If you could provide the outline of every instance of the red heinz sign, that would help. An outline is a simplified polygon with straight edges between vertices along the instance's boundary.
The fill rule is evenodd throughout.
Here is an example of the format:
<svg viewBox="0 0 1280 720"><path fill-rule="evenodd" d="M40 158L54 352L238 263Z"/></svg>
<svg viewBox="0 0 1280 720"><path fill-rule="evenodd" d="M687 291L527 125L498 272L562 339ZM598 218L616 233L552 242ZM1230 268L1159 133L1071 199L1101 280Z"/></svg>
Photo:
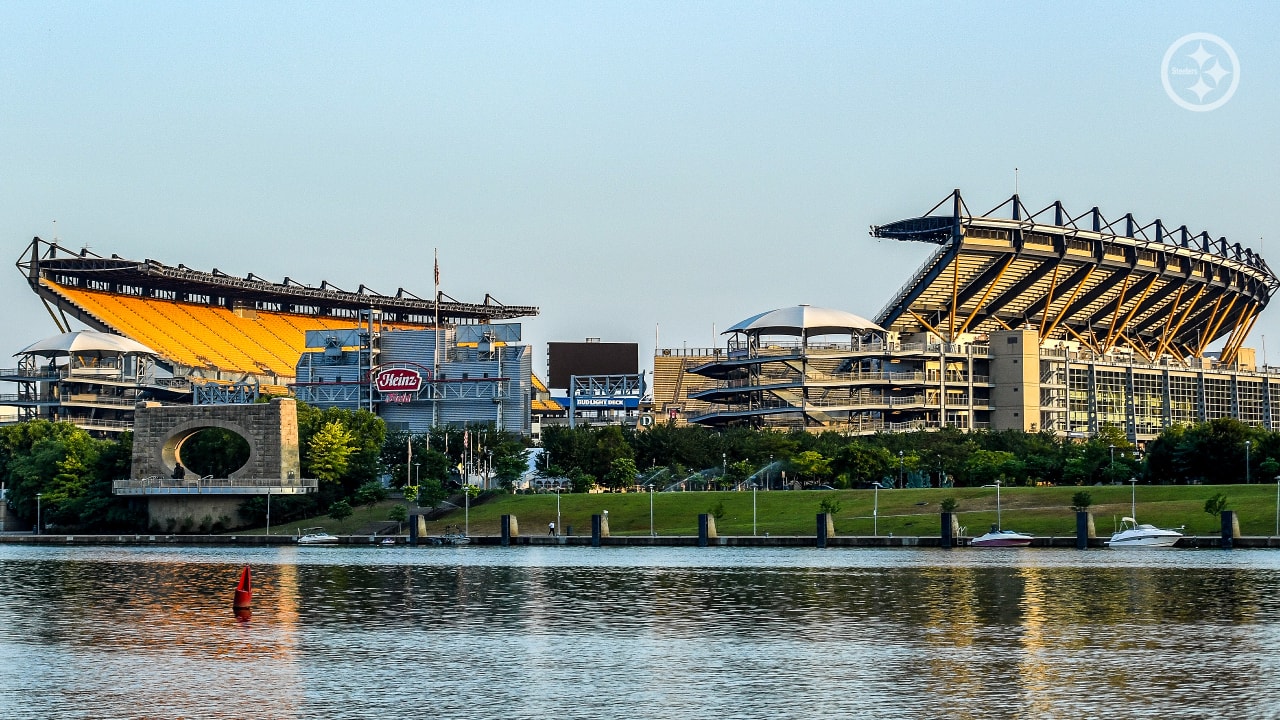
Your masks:
<svg viewBox="0 0 1280 720"><path fill-rule="evenodd" d="M416 370L404 368L393 368L380 371L376 377L376 386L380 393L417 393L421 387L422 379L420 373Z"/></svg>

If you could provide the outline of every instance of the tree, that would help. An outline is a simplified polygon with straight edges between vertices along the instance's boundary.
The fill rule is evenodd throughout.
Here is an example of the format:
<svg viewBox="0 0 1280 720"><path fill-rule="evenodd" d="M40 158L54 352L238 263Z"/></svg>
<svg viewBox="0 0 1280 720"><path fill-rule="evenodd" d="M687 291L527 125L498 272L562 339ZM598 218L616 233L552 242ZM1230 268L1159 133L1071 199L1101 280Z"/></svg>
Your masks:
<svg viewBox="0 0 1280 720"><path fill-rule="evenodd" d="M803 451L791 459L792 466L802 479L812 482L821 482L830 476L831 461L815 451Z"/></svg>
<svg viewBox="0 0 1280 720"><path fill-rule="evenodd" d="M358 505L366 505L371 506L386 499L387 493L385 489L380 482L372 481L363 484L357 489L353 496L354 502Z"/></svg>
<svg viewBox="0 0 1280 720"><path fill-rule="evenodd" d="M895 461L886 448L875 445L869 445L854 441L845 444L836 451L830 462L830 470L846 480L848 486L857 487L868 487L871 483L879 481L890 474Z"/></svg>
<svg viewBox="0 0 1280 720"><path fill-rule="evenodd" d="M997 483L1007 484L1012 479L1021 475L1024 466L1013 453L1005 451L976 450L965 463L965 471L972 485L985 485Z"/></svg>
<svg viewBox="0 0 1280 720"><path fill-rule="evenodd" d="M604 486L614 489L625 489L635 484L638 471L632 459L619 457L613 460L609 471L603 479Z"/></svg>
<svg viewBox="0 0 1280 720"><path fill-rule="evenodd" d="M833 515L837 515L841 510L841 504L839 501L832 498L824 498L819 505L819 512Z"/></svg>
<svg viewBox="0 0 1280 720"><path fill-rule="evenodd" d="M353 510L350 504L344 500L338 500L331 504L328 511L328 516L340 522L353 514Z"/></svg>
<svg viewBox="0 0 1280 720"><path fill-rule="evenodd" d="M353 434L343 426L340 421L332 420L325 423L313 436L308 445L309 473L322 482L338 483L347 473L351 456L355 451Z"/></svg>
<svg viewBox="0 0 1280 720"><path fill-rule="evenodd" d="M940 504L941 511L949 513L955 512L959 505L955 498L950 496L943 499Z"/></svg>

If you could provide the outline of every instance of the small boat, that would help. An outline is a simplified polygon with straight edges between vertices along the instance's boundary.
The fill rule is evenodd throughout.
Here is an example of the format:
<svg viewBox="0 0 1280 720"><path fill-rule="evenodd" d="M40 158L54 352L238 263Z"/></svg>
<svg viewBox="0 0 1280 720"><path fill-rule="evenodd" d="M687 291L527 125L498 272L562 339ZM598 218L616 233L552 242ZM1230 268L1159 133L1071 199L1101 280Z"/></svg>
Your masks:
<svg viewBox="0 0 1280 720"><path fill-rule="evenodd" d="M387 537L382 539L379 543L379 545L384 546L392 546L396 544L396 539L391 537Z"/></svg>
<svg viewBox="0 0 1280 720"><path fill-rule="evenodd" d="M1168 529L1161 529L1149 524L1139 524L1136 520L1136 488L1137 478L1131 479L1131 515L1121 518L1121 527L1106 544L1111 548L1172 548L1183 536L1180 531Z"/></svg>
<svg viewBox="0 0 1280 720"><path fill-rule="evenodd" d="M1174 546L1183 536L1180 532L1170 529L1161 529L1149 524L1139 524L1133 517L1122 517L1120 531L1116 532L1106 544L1112 548L1165 548Z"/></svg>
<svg viewBox="0 0 1280 720"><path fill-rule="evenodd" d="M339 538L324 531L323 527L315 527L313 528L305 528L302 530L303 534L297 540L298 544L333 544L339 542Z"/></svg>
<svg viewBox="0 0 1280 720"><path fill-rule="evenodd" d="M1024 547L1030 545L1034 538L1029 535L1010 530L1001 529L1001 514L1000 483L997 479L995 484L997 500L997 523L992 525L990 531L981 536L973 538L969 544L974 547Z"/></svg>
<svg viewBox="0 0 1280 720"><path fill-rule="evenodd" d="M1024 547L1030 545L1034 538L1028 535L1011 530L1000 529L994 526L991 530L983 535L972 539L969 544L974 547Z"/></svg>

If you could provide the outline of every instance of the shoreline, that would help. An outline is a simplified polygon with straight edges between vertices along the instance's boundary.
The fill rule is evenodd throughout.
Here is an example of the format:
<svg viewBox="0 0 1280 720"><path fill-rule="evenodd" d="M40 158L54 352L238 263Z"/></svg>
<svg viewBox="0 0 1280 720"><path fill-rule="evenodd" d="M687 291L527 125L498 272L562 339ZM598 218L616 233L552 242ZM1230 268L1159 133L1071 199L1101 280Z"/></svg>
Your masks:
<svg viewBox="0 0 1280 720"><path fill-rule="evenodd" d="M298 547L297 538L291 535L192 535L146 534L50 534L0 533L0 544L55 546L283 546ZM591 535L555 536L515 536L509 539L510 546L647 547L707 547L743 547L778 548L817 547L815 536L719 536L701 541L697 535L611 536L594 541ZM941 548L942 542L938 536L828 536L825 541L828 548ZM449 546L434 535L421 539L416 546L410 546L407 536L338 535L336 543L304 547L381 547L380 540L393 537L398 548L410 547L428 549ZM1232 539L1233 548L1240 549L1280 548L1280 536L1239 536ZM1173 549L1221 549L1222 537L1215 535L1183 536ZM1072 536L1035 537L1030 548L1076 549L1076 538ZM468 546L501 547L504 539L499 535L468 536ZM1108 549L1103 538L1090 538L1089 549ZM970 538L956 538L954 549L966 549Z"/></svg>

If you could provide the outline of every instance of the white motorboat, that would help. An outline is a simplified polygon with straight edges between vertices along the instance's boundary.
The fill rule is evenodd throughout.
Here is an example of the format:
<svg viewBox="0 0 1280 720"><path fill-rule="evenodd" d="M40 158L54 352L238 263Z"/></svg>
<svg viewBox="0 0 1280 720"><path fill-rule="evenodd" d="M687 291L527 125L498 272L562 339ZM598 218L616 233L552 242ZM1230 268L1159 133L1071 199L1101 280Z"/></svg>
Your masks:
<svg viewBox="0 0 1280 720"><path fill-rule="evenodd" d="M974 547L1024 547L1030 545L1034 538L1029 535L1011 530L999 529L993 526L992 530L983 535L972 539L969 544Z"/></svg>
<svg viewBox="0 0 1280 720"><path fill-rule="evenodd" d="M1131 515L1121 518L1121 527L1106 544L1112 548L1172 548L1183 536L1179 531L1170 529L1161 529L1149 524L1139 524L1136 520L1136 478L1130 480L1131 486Z"/></svg>
<svg viewBox="0 0 1280 720"><path fill-rule="evenodd" d="M339 542L339 538L324 531L323 527L315 527L302 529L303 534L297 539L298 544L334 544Z"/></svg>
<svg viewBox="0 0 1280 720"><path fill-rule="evenodd" d="M1029 535L1011 530L1001 529L1001 513L1000 484L998 480L994 485L997 491L997 523L991 526L991 530L983 535L973 538L969 544L973 547L1024 547L1030 545L1034 538Z"/></svg>
<svg viewBox="0 0 1280 720"><path fill-rule="evenodd" d="M1107 543L1110 548L1165 548L1174 546L1183 536L1180 532L1170 529L1161 529L1149 524L1139 524L1133 517L1122 517L1121 522L1121 530L1115 533Z"/></svg>

